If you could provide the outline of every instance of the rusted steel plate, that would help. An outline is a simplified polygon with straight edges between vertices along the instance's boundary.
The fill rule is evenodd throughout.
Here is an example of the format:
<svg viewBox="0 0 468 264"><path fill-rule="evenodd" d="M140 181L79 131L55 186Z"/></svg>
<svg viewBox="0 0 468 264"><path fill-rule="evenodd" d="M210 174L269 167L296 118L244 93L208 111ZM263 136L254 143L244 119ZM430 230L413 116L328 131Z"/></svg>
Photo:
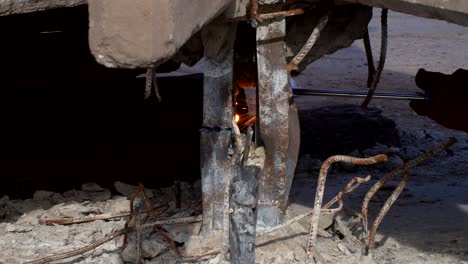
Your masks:
<svg viewBox="0 0 468 264"><path fill-rule="evenodd" d="M223 217L227 210L223 207L228 205L225 201L229 195L226 191L226 183L230 180L232 171L228 151L231 141L233 116L234 112L232 100L233 92L233 57L232 52L235 33L235 24L221 23L214 21L202 30L202 37L207 61L204 73L203 110L203 128L201 132L201 169L203 200L203 234L207 235L213 231L223 230L223 221L229 221ZM227 226L224 230L228 231Z"/></svg>
<svg viewBox="0 0 468 264"><path fill-rule="evenodd" d="M146 67L163 62L168 59L194 34L200 30L203 26L221 13L233 0L199 0L195 3L185 0L89 0L89 14L90 26L89 37L91 50L98 62L109 67L120 67L127 68Z"/></svg>
<svg viewBox="0 0 468 264"><path fill-rule="evenodd" d="M289 82L289 77L286 70L285 43L285 19L281 18L261 25L257 28L257 56L258 78L258 109L259 127L257 128L264 145L266 154L264 167L261 173L259 185L259 198L257 227L261 229L272 227L280 223L284 212L297 158L297 154L299 146L299 133L297 113L292 100L292 92Z"/></svg>
<svg viewBox="0 0 468 264"><path fill-rule="evenodd" d="M201 160L202 188L203 218L203 234L205 235L215 230L223 230L223 209L224 193L226 181L225 176L231 173L230 166L228 162L228 149L231 137L231 130L218 131L214 131L208 128L201 129Z"/></svg>
<svg viewBox="0 0 468 264"><path fill-rule="evenodd" d="M210 70L206 70L204 73L204 92L203 97L204 101L203 108L203 126L218 129L230 129L232 126L233 112L234 110L232 106L232 60L221 63L208 63Z"/></svg>
<svg viewBox="0 0 468 264"><path fill-rule="evenodd" d="M223 206L227 177L231 172L231 165L228 158L228 149L231 141L233 112L232 101L232 57L231 56L222 63L218 64L211 60L204 74L203 115L203 127L201 131L200 153L201 157L201 172L203 212L203 232L205 235L214 230L222 230L223 226Z"/></svg>

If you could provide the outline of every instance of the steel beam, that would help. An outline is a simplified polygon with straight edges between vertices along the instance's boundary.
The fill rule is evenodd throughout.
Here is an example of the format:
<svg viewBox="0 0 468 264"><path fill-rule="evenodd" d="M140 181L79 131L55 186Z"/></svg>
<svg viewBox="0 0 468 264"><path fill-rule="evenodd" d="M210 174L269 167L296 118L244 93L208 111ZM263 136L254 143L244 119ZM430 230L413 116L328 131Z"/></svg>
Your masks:
<svg viewBox="0 0 468 264"><path fill-rule="evenodd" d="M234 110L232 101L233 91L233 60L232 53L235 35L235 25L230 23L223 23L219 21L214 21L201 31L205 49L205 55L207 59L207 66L204 72L203 115L203 127L201 130L201 169L203 217L203 235L208 235L213 231L220 231L223 229L224 195L225 197L226 184L230 179L232 172L232 167L228 154L228 150L231 142L233 114Z"/></svg>
<svg viewBox="0 0 468 264"><path fill-rule="evenodd" d="M282 217L284 213L298 155L299 145L299 126L297 110L293 102L293 94L289 82L289 76L286 70L286 50L285 41L286 27L284 18L279 18L261 23L257 29L257 57L258 79L258 125L257 130L265 148L265 164L260 176L257 229L267 229L277 225L282 222Z"/></svg>

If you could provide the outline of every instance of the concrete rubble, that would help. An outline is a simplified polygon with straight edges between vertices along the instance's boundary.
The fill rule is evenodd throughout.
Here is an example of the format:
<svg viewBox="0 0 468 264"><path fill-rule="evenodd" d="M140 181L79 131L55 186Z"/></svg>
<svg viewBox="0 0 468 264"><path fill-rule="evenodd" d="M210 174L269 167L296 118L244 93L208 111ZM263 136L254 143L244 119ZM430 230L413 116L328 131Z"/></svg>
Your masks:
<svg viewBox="0 0 468 264"><path fill-rule="evenodd" d="M43 225L44 220L70 218L76 219L106 214L111 216L129 211L129 200L126 196L136 187L119 182L116 189L125 196L116 195L94 183L83 184L81 190L71 190L61 194L45 191L37 191L30 200L12 200L5 196L0 199L0 262L4 264L17 263L75 249L86 245L124 226L125 218L106 221L101 220L85 223L65 226L61 225ZM413 182L397 202L396 212L413 206L428 207L438 202L419 190L420 186L429 187L464 175L463 168L468 167L468 161L464 158L468 153L468 141L462 138L452 149L419 167L412 170L414 177ZM304 263L305 255L305 247L309 226L308 217L300 221L267 235L257 238L256 263ZM394 164L355 169L352 173L361 175L372 174L374 182L385 172L420 153L429 149L439 142L445 140L445 135L423 130L415 133L410 133L400 130L401 146L395 147L378 144L372 148L352 153L361 156L368 156L377 153L390 153ZM353 242L355 237L359 237L359 232L350 233L349 226L357 222L347 209L327 229L319 234L318 251L324 258L333 263L361 263L361 246ZM377 258L384 261L378 263L395 263L392 259L402 254L418 263L424 259L428 263L435 263L443 257L449 263L467 263L463 256L463 247L468 241L460 239L452 249L460 253L448 254L437 250L430 255L425 254L416 247L407 246L398 237L386 236L387 230L384 225L383 231L377 235ZM162 206L160 218L174 218L200 214L200 182L194 184L180 183L182 203L181 209L176 208L174 193L175 186L156 190L146 189L147 193L154 205ZM285 221L310 209L312 195L320 161L309 157L303 157L299 163L290 197L290 204L286 213ZM128 238L129 243L121 253L122 238L115 239L94 250L68 260L67 263L134 263L136 258L135 241L135 234L131 233ZM164 228L177 242L185 243L185 252L189 253L210 251L220 245L222 235L214 233L210 239L201 237L201 223L190 224L169 226ZM145 263L183 263L175 254L168 243L156 233L143 231L142 238L142 250ZM342 186L349 169L338 167L332 172L326 192L329 196L335 194ZM371 186L366 184L344 201L345 205L352 210L359 210L360 195ZM223 256L214 256L201 259L196 263L222 263ZM251 157L254 162L263 156L262 149L251 150ZM399 217L415 218L411 213L406 212ZM403 228L391 220L393 229ZM449 175L452 179L442 179L439 175ZM450 232L461 232L453 226L456 230Z"/></svg>

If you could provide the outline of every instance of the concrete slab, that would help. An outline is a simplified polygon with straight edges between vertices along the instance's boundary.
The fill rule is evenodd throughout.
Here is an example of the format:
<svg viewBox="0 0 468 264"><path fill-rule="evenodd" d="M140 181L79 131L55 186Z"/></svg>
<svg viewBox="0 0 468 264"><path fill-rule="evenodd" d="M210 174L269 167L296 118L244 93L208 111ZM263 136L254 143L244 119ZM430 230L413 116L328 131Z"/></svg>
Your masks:
<svg viewBox="0 0 468 264"><path fill-rule="evenodd" d="M222 12L233 0L200 0L195 2L188 0L141 0L136 2L132 0L89 0L90 33L90 48L98 62L109 67L121 67L126 68L145 67L163 62L168 59L193 35L197 32L207 23Z"/></svg>
<svg viewBox="0 0 468 264"><path fill-rule="evenodd" d="M468 1L464 0L344 0L353 3L357 3L370 6L390 9L391 10L421 17L438 19L465 26L468 26Z"/></svg>

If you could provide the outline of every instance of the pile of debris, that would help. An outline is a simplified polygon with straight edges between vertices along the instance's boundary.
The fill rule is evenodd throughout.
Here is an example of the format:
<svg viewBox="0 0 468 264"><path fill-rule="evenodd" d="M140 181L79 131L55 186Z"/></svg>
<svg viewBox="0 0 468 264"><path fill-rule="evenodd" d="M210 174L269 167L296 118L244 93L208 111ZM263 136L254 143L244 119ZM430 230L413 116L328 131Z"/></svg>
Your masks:
<svg viewBox="0 0 468 264"><path fill-rule="evenodd" d="M224 242L222 234L204 238L201 233L201 187L199 182L192 184L178 182L171 187L155 190L145 189L141 186L132 186L116 181L115 188L120 195L113 195L110 191L92 183L83 184L81 190L72 190L61 194L38 190L30 200L12 200L5 196L0 199L0 263L43 263L63 259L72 263L222 263L227 257L221 246ZM367 208L363 207L361 212L356 212L343 205L342 197L371 178L355 178L339 193L325 205L321 205L328 168L337 161L355 164L351 166L335 166L340 171L357 171L357 165L369 164L387 159L386 153L392 164L375 167L371 170L390 171L381 180L377 181L365 197L363 205L368 203L374 193L394 176L407 173L408 169L434 155L442 153L444 159L462 158L447 148L456 141L451 138L440 146L441 140L436 135L422 131L416 134L401 133L402 146L398 148L381 145L354 154L372 158L355 158L347 156L334 156L323 162L305 157L299 162L298 173L317 173L318 165L322 164L315 201L315 211L308 210L303 214L297 214L293 206L288 209L284 224L271 230L256 233L256 263L304 263L305 259L326 263L359 263L371 259L377 229L382 218L404 187L410 176L405 176L383 207L369 231L367 229ZM262 149L251 150L252 164L263 156ZM455 148L460 152L467 147L466 141ZM459 166L467 166L465 160ZM318 209L321 214L313 214Z"/></svg>

